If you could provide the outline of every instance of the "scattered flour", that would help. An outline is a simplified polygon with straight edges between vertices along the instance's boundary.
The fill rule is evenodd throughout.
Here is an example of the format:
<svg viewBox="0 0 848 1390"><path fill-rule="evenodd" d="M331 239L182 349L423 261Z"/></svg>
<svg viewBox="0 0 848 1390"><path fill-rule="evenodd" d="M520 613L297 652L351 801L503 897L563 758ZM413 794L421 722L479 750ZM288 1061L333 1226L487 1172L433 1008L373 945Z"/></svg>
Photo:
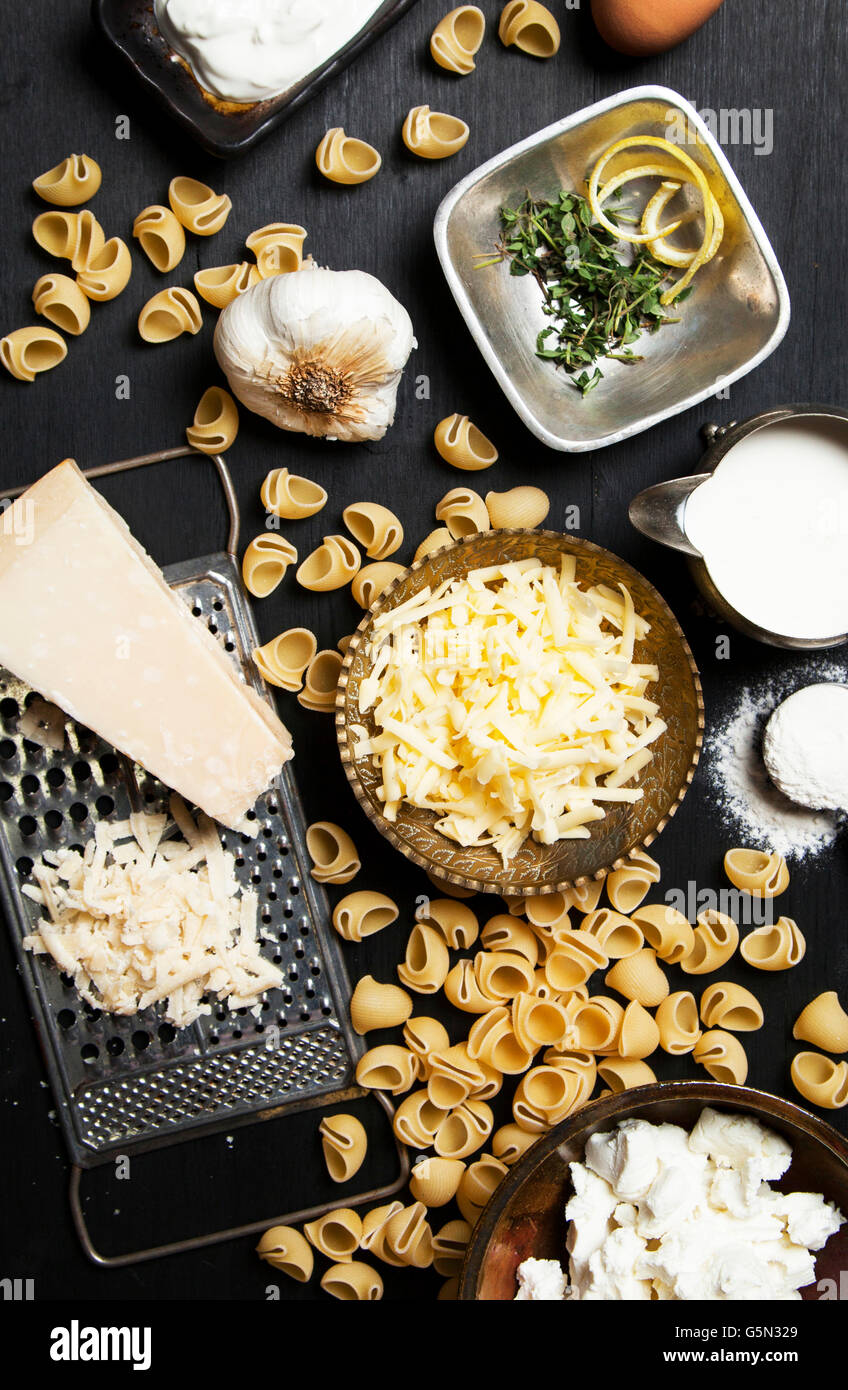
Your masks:
<svg viewBox="0 0 848 1390"><path fill-rule="evenodd" d="M762 757L763 730L776 706L791 693L812 681L845 681L848 677L844 666L828 663L807 674L788 673L767 678L758 686L742 688L731 707L706 736L703 763L722 820L753 847L765 847L788 858L800 859L816 856L833 844L843 819L838 813L807 810L790 801L769 779Z"/></svg>

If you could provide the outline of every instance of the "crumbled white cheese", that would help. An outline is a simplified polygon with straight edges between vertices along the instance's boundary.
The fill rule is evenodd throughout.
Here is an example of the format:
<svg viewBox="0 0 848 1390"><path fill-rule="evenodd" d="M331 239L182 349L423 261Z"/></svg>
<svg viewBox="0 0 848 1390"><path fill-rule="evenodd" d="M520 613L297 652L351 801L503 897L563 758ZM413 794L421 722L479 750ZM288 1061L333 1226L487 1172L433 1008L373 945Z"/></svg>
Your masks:
<svg viewBox="0 0 848 1390"><path fill-rule="evenodd" d="M652 759L651 747L667 727L646 691L658 678L657 666L635 660L635 647L650 631L625 586L580 588L574 557L563 557L559 571L533 558L471 571L466 577L430 587L375 619L369 651L372 666L359 691L360 712L373 711L378 733L357 743L358 756L372 755L382 774L383 814L392 822L403 802L438 813L437 829L463 846L493 845L507 864L530 833L544 845L566 838L588 838L590 822L603 819L608 804L639 801L643 791L625 787Z"/></svg>
<svg viewBox="0 0 848 1390"><path fill-rule="evenodd" d="M202 814L196 823L179 797L171 796L171 820L165 815L132 814L130 820L113 825L101 821L81 854L68 848L46 853L33 872L39 887L22 890L46 912L37 930L24 939L25 948L51 955L60 969L72 975L79 993L94 1007L127 1016L167 999L164 1017L180 1029L211 1010L203 995L216 994L228 1000L229 1008L255 1007L264 991L281 984L282 972L261 955L256 933L257 895L252 891L240 893L233 856L223 849L214 823Z"/></svg>
<svg viewBox="0 0 848 1390"><path fill-rule="evenodd" d="M565 1295L565 1277L559 1262L555 1260L543 1260L530 1258L522 1263L518 1270L519 1290L515 1301L543 1301L562 1300Z"/></svg>
<svg viewBox="0 0 848 1390"><path fill-rule="evenodd" d="M690 1134L678 1126L628 1118L611 1132L592 1135L586 1143L584 1162L570 1164L574 1193L566 1207L570 1281L562 1296L585 1301L636 1300L795 1300L816 1275L813 1255L844 1222L843 1213L817 1193L779 1193L768 1185L789 1169L792 1146L751 1116L719 1113L707 1107ZM524 1298L533 1299L534 1279L523 1279L524 1264L517 1271Z"/></svg>

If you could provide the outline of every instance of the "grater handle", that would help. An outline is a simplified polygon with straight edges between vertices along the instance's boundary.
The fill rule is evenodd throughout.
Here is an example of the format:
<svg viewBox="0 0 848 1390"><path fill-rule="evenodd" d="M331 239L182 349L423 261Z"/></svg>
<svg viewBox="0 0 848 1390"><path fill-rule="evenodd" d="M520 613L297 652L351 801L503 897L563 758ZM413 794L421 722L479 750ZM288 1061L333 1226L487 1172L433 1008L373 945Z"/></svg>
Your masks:
<svg viewBox="0 0 848 1390"><path fill-rule="evenodd" d="M190 455L207 458L214 464L223 490L229 517L229 528L225 551L234 561L238 546L240 526L240 513L232 478L227 465L220 454L206 454L188 445L175 447L83 470L83 476L90 480L136 469ZM17 498L28 489L29 484L0 492L0 500Z"/></svg>
<svg viewBox="0 0 848 1390"><path fill-rule="evenodd" d="M104 1255L94 1246L84 1215L81 1196L81 1182L84 1170L77 1164L72 1165L69 1188L69 1199L74 1226L86 1256L96 1265L103 1268L121 1268L164 1257L186 1253L236 1239L256 1235L272 1226L296 1224L314 1220L333 1210L343 1207L356 1207L368 1203L388 1201L406 1185L410 1171L409 1153L405 1145L395 1138L399 1161L399 1175L390 1183L362 1193L340 1197L337 1201L268 1218L239 1226L198 1235L174 1242L113 1256ZM392 1123L395 1111L390 1101L381 1091L372 1093Z"/></svg>

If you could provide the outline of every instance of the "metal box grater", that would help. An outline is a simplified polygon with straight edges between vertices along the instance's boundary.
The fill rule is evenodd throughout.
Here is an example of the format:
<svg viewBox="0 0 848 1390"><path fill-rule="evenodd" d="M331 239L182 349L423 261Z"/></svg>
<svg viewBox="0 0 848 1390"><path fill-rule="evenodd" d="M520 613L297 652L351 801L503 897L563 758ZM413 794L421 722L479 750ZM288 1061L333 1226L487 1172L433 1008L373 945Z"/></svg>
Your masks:
<svg viewBox="0 0 848 1390"><path fill-rule="evenodd" d="M21 942L41 918L41 909L20 891L44 850L84 844L99 819L124 820L138 800L148 812L166 809L169 790L86 728L64 719L64 745L59 752L27 737L20 725L37 694L0 667L0 892L51 1080L65 1139L76 1170L93 1167L119 1153L128 1154L364 1093L352 1081L362 1046L349 1024L349 986L335 935L329 928L329 906L325 891L310 875L301 802L288 764L248 817L256 822L255 837L221 828L222 844L235 854L239 881L259 891L261 950L284 970L284 986L266 994L258 1018L244 1008L232 1012L212 999L213 1012L177 1033L153 1007L129 1018L102 1013L85 1002L49 956L26 951ZM231 513L228 551L165 569L165 578L217 638L242 674L266 700L269 696L249 657L258 640L234 556L238 538L238 508L225 464L214 458ZM196 452L183 448L88 471L89 478ZM72 1180L74 1215L88 1253L104 1263L130 1262L96 1256L84 1231L77 1170ZM401 1186L408 1163L401 1156L401 1179L390 1188L342 1199L347 1205L387 1194ZM218 1232L219 1240L241 1232Z"/></svg>

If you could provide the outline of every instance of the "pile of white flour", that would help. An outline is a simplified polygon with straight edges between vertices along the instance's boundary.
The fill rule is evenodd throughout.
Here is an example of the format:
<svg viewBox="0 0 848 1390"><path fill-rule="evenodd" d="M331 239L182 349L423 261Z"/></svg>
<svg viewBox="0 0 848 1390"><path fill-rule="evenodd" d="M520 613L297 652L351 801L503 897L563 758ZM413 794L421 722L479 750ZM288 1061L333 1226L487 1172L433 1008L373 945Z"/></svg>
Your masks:
<svg viewBox="0 0 848 1390"><path fill-rule="evenodd" d="M762 757L762 742L765 725L777 705L795 690L814 681L847 681L847 668L828 661L806 674L789 673L767 677L759 684L741 689L727 712L706 732L702 766L724 826L737 832L741 843L754 848L765 848L796 860L814 856L832 846L842 822L839 813L807 810L791 801L770 782Z"/></svg>

